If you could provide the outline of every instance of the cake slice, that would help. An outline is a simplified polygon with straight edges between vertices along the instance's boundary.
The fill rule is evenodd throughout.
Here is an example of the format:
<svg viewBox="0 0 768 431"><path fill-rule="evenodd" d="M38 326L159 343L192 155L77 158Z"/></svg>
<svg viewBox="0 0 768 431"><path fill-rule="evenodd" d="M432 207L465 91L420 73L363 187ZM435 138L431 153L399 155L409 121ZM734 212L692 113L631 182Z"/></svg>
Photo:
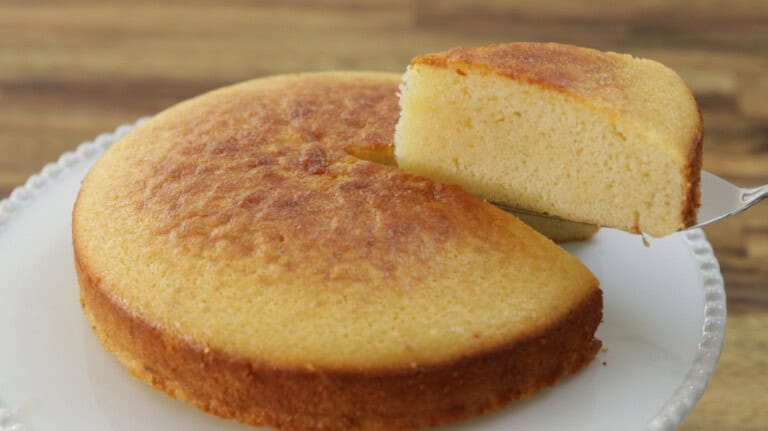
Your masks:
<svg viewBox="0 0 768 431"><path fill-rule="evenodd" d="M455 183L488 200L530 211L660 237L694 224L699 198L702 134L702 121L696 102L689 89L675 72L656 62L626 55L552 43L514 43L467 49L461 48L414 58L406 72L400 95L401 116L396 128L395 154L399 168L446 182Z"/></svg>

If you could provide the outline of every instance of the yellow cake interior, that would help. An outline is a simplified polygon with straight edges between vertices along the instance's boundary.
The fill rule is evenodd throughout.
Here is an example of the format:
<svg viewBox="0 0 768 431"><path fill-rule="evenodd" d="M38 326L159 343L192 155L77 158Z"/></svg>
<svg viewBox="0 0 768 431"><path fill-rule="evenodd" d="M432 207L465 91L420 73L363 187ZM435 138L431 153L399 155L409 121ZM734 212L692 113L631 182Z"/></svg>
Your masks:
<svg viewBox="0 0 768 431"><path fill-rule="evenodd" d="M557 243L589 240L598 232L599 226L593 224L574 222L557 218L544 216L538 214L522 212L518 209L496 205L518 218L538 232ZM354 157L389 166L397 166L395 158L393 145L379 145L370 147L358 146L348 147L347 152Z"/></svg>

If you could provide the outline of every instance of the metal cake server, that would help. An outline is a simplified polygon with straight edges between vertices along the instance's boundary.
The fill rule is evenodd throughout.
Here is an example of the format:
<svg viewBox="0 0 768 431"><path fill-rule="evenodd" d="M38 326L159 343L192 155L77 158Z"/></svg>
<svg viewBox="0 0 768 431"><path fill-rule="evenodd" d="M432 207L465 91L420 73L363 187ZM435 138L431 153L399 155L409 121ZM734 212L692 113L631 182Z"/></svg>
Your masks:
<svg viewBox="0 0 768 431"><path fill-rule="evenodd" d="M687 229L698 228L716 222L739 213L749 208L768 197L768 184L752 188L740 188L729 182L709 172L701 171L701 205L698 211L697 218L698 224Z"/></svg>
<svg viewBox="0 0 768 431"><path fill-rule="evenodd" d="M729 182L709 172L701 171L701 204L697 214L697 224L682 230L698 228L711 224L737 214L751 207L764 199L768 198L768 184L752 188L740 188ZM494 202L490 202L504 211L515 213L515 212L553 218L563 220L558 217L519 209Z"/></svg>

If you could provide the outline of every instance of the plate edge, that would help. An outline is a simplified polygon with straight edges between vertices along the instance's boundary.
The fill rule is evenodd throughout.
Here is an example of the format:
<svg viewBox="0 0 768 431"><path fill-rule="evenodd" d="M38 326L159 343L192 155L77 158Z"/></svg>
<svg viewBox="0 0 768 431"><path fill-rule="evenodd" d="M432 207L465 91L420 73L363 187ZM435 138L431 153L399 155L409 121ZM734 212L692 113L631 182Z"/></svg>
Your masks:
<svg viewBox="0 0 768 431"><path fill-rule="evenodd" d="M149 117L142 117L132 123L123 124L110 133L102 133L92 140L83 142L77 146L75 150L63 153L57 161L48 163L36 174L31 175L24 184L13 189L8 197L0 201L0 231L7 225L13 215L29 202L64 172L87 159L100 154L136 127L149 120ZM28 430L18 418L18 411L21 407L14 409L5 403L0 392L0 431L23 431Z"/></svg>
<svg viewBox="0 0 768 431"><path fill-rule="evenodd" d="M63 153L57 161L48 163L37 173L30 176L24 184L13 189L8 197L0 201L0 228L7 224L13 214L18 211L21 207L58 177L66 170L83 161L102 152L111 145L127 134L136 127L147 121L150 117L142 117L132 123L123 124L110 133L102 133L92 140L83 142L74 150Z"/></svg>
<svg viewBox="0 0 768 431"><path fill-rule="evenodd" d="M705 298L703 328L698 348L691 367L686 374L682 382L647 426L647 431L672 431L679 427L687 415L693 408L702 395L713 373L720 356L724 338L727 314L726 307L726 297L723 278L711 244L707 240L703 230L699 228L684 232L681 236L692 254L702 278Z"/></svg>

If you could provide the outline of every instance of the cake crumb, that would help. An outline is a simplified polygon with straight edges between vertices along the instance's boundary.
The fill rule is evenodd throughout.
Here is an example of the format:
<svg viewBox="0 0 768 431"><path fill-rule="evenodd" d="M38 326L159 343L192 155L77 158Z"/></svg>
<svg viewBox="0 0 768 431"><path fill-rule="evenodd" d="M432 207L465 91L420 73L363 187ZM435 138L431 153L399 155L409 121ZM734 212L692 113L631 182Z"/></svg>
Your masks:
<svg viewBox="0 0 768 431"><path fill-rule="evenodd" d="M607 353L608 352L608 348L601 348L601 352L603 353Z"/></svg>
<svg viewBox="0 0 768 431"><path fill-rule="evenodd" d="M606 360L605 362L604 360L602 363L603 366L606 366L607 364Z"/></svg>

